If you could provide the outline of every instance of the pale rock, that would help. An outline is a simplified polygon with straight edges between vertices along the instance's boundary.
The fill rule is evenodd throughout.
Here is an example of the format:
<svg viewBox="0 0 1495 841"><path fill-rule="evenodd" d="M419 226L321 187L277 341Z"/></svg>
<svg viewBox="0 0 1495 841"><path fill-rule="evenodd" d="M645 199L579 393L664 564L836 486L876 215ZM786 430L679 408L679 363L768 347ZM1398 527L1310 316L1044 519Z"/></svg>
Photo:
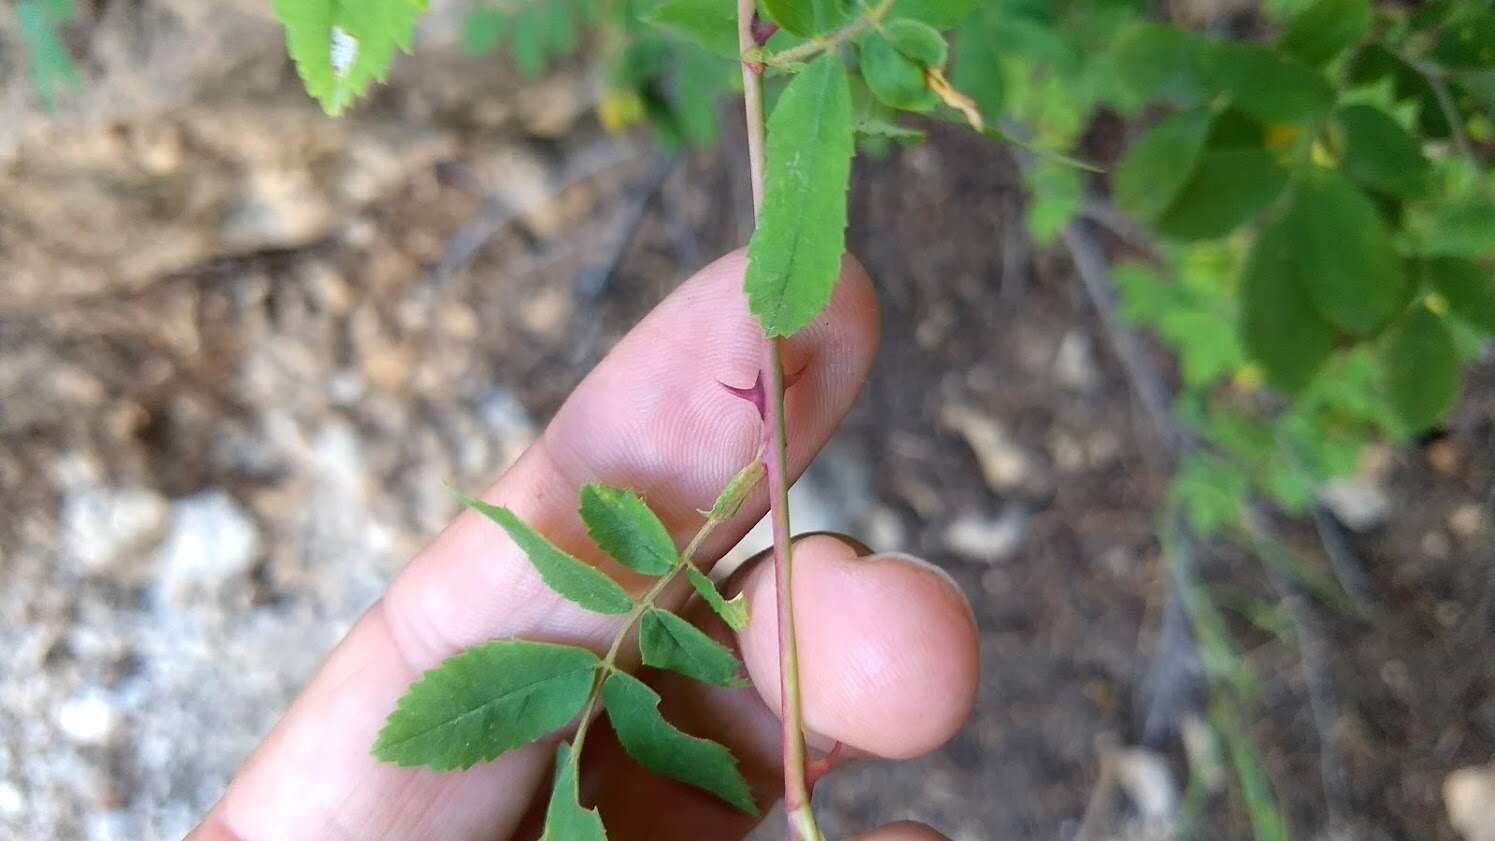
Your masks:
<svg viewBox="0 0 1495 841"><path fill-rule="evenodd" d="M59 731L68 739L76 744L94 746L107 744L119 729L120 714L106 694L100 691L91 689L84 691L62 703L55 712L55 723Z"/></svg>
<svg viewBox="0 0 1495 841"><path fill-rule="evenodd" d="M548 239L560 235L566 220L555 199L555 192L545 164L536 154L523 146L514 144L496 146L475 167L482 183L495 192L509 210L519 213L524 224L540 239Z"/></svg>
<svg viewBox="0 0 1495 841"><path fill-rule="evenodd" d="M364 357L361 367L362 376L373 388L394 392L402 390L410 381L413 375L415 359L413 349L405 345L391 344L374 349Z"/></svg>
<svg viewBox="0 0 1495 841"><path fill-rule="evenodd" d="M168 597L177 602L195 590L216 591L231 580L249 571L261 552L261 538L255 523L237 502L222 490L211 490L173 502L168 533L161 550L162 586Z"/></svg>
<svg viewBox="0 0 1495 841"><path fill-rule="evenodd" d="M1172 821L1178 809L1179 793L1177 785L1165 759L1157 754L1142 748L1120 748L1110 755L1109 759L1117 780L1143 820L1151 824L1166 824Z"/></svg>
<svg viewBox="0 0 1495 841"><path fill-rule="evenodd" d="M972 514L961 515L949 524L944 533L944 542L951 550L972 559L995 563L1010 557L1022 544L1027 532L1028 514L1016 506L1011 506L1000 516L993 519Z"/></svg>
<svg viewBox="0 0 1495 841"><path fill-rule="evenodd" d="M1476 503L1465 503L1454 509L1448 516L1449 527L1458 536L1466 539L1474 536L1480 532L1484 526L1484 510Z"/></svg>
<svg viewBox="0 0 1495 841"><path fill-rule="evenodd" d="M864 525L863 535L868 545L876 552L893 552L904 551L907 547L907 536L902 520L896 512L885 506L878 505L867 515Z"/></svg>
<svg viewBox="0 0 1495 841"><path fill-rule="evenodd" d="M1063 387L1076 392L1087 392L1094 388L1099 379L1094 359L1093 343L1089 335L1083 330L1077 328L1067 331L1061 340L1056 352L1052 370L1056 381Z"/></svg>
<svg viewBox="0 0 1495 841"><path fill-rule="evenodd" d="M1338 479L1325 483L1320 494L1322 500L1345 526L1353 531L1362 532L1375 528L1385 522L1391 510L1391 500L1379 482L1368 476Z"/></svg>
<svg viewBox="0 0 1495 841"><path fill-rule="evenodd" d="M1450 824L1468 841L1495 841L1495 765L1460 768L1448 775L1443 783L1443 797Z"/></svg>
<svg viewBox="0 0 1495 841"><path fill-rule="evenodd" d="M973 451L985 480L992 489L999 492L1010 492L1033 485L1038 471L1031 455L1013 440L998 421L972 408L959 404L946 405L940 416L944 425L962 436Z"/></svg>
<svg viewBox="0 0 1495 841"><path fill-rule="evenodd" d="M526 296L520 308L521 319L529 330L542 336L561 338L558 334L561 328L572 315L572 297L569 287L558 285L551 285Z"/></svg>
<svg viewBox="0 0 1495 841"><path fill-rule="evenodd" d="M527 84L518 90L515 110L521 127L532 136L548 139L555 139L568 134L578 118L592 106L593 96L585 79L575 74L556 74L538 82Z"/></svg>
<svg viewBox="0 0 1495 841"><path fill-rule="evenodd" d="M1436 560L1446 559L1452 551L1452 542L1448 535L1440 530L1432 530L1425 533L1420 542L1420 547L1423 554L1429 558Z"/></svg>
<svg viewBox="0 0 1495 841"><path fill-rule="evenodd" d="M0 815L9 818L19 817L26 808L26 799L24 794L15 784L8 780L2 780L0 784Z"/></svg>
<svg viewBox="0 0 1495 841"><path fill-rule="evenodd" d="M114 488L87 486L66 493L62 499L60 517L63 553L87 573L96 574L108 571L149 549L163 534L169 510L167 499L147 488L135 486Z"/></svg>
<svg viewBox="0 0 1495 841"><path fill-rule="evenodd" d="M225 250L253 251L304 245L324 235L330 226L333 215L331 205L305 172L267 169L255 172L250 179L246 193L225 211L217 234Z"/></svg>
<svg viewBox="0 0 1495 841"><path fill-rule="evenodd" d="M498 458L495 466L500 472L511 466L536 438L537 434L535 423L512 391L506 388L495 388L484 395L477 401L476 414L495 441Z"/></svg>

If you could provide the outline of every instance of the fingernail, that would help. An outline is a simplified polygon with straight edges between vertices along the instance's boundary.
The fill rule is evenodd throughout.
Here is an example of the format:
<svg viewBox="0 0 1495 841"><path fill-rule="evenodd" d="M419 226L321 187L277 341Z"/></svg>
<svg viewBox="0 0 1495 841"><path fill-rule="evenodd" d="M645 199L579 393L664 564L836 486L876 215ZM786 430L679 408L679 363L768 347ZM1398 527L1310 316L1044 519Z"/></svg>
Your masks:
<svg viewBox="0 0 1495 841"><path fill-rule="evenodd" d="M896 560L934 573L941 577L957 591L963 594L963 588L950 572L944 568L915 555L903 552L887 552L880 553L879 557Z"/></svg>

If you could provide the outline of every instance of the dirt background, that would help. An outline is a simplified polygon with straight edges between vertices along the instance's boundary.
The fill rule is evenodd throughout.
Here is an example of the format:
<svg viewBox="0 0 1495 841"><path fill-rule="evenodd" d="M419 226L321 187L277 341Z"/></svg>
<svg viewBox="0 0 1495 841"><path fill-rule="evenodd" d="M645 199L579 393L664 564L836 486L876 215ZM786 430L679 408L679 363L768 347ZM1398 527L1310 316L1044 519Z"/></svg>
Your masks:
<svg viewBox="0 0 1495 841"><path fill-rule="evenodd" d="M604 136L589 113L596 86L576 67L524 87L499 63L463 57L455 47L460 10L438 2L414 58L401 58L391 86L344 121L327 121L299 92L276 29L258 2L103 2L75 35L91 84L60 112L44 116L30 103L10 22L5 25L0 127L0 630L0 835L17 838L157 839L184 835L337 639L404 560L454 512L444 482L475 487L513 460L592 362L678 280L747 237L747 187L732 113L719 149L669 158L642 139ZM1154 797L1176 796L1190 770L1178 732L1197 732L1198 663L1164 633L1169 585L1153 530L1168 462L1064 249L1033 249L1023 236L1021 178L1005 149L944 130L927 145L856 164L849 238L882 292L885 344L872 380L841 433L796 491L798 526L856 532L876 549L907 549L942 563L971 597L982 629L984 678L977 714L945 749L916 763L862 767L825 784L817 797L833 838L897 817L925 819L956 839L1166 837L1167 821L1145 821ZM1339 505L1377 606L1369 619L1302 602L1315 657L1231 613L1232 626L1263 683L1249 726L1297 838L1458 839L1442 800L1445 775L1495 756L1495 552L1489 505L1495 482L1495 364L1485 362L1443 435L1416 449L1375 453ZM1199 574L1242 606L1280 604L1259 561L1206 545ZM1198 838L1251 838L1236 788L1212 795ZM1106 161L1124 144L1124 126L1100 125L1089 151ZM1321 561L1314 529L1283 522L1290 539ZM1495 825L1495 786L1473 787L1472 802ZM1117 780L1129 797L1094 797L1103 777ZM1317 720L1306 681L1331 690ZM1113 253L1126 247L1097 228L1094 241Z"/></svg>

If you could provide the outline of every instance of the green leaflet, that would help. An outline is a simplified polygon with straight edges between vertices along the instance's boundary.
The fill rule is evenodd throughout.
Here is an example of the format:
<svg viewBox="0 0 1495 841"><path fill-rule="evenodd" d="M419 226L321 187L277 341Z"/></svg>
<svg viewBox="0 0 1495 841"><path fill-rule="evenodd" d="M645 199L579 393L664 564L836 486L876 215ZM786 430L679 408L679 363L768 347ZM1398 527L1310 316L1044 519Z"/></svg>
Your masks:
<svg viewBox="0 0 1495 841"><path fill-rule="evenodd" d="M676 614L660 609L650 609L643 616L640 627L639 642L643 662L652 667L671 670L696 680L726 687L738 687L747 685L747 681L740 676L741 663L731 651Z"/></svg>
<svg viewBox="0 0 1495 841"><path fill-rule="evenodd" d="M767 122L765 197L757 226L749 245L745 289L751 309L768 337L790 336L803 327L827 305L839 273L847 222L846 201L853 144L849 83L846 71L834 55L822 55L791 80Z"/></svg>
<svg viewBox="0 0 1495 841"><path fill-rule="evenodd" d="M1141 101L1160 100L1182 106L1197 105L1206 99L1207 93L1200 69L1200 58L1203 42L1195 33L1158 23L1144 22L1133 26L1119 36L1112 53L1113 64L1123 84Z"/></svg>
<svg viewBox="0 0 1495 841"><path fill-rule="evenodd" d="M713 741L688 735L667 722L658 711L660 696L639 680L625 673L617 672L608 678L603 688L603 702L613 729L627 753L645 767L657 773L711 792L726 802L751 815L759 814L750 790L737 768L736 761L728 749Z"/></svg>
<svg viewBox="0 0 1495 841"><path fill-rule="evenodd" d="M1228 148L1209 152L1200 157L1188 182L1169 206L1154 222L1159 234L1176 239L1202 239L1223 236L1256 216L1280 195L1288 180L1288 172L1278 165L1270 153L1259 149Z"/></svg>
<svg viewBox="0 0 1495 841"><path fill-rule="evenodd" d="M756 459L736 473L722 491L707 514L708 518L720 522L735 516L739 511L746 498L763 478L766 472L762 459Z"/></svg>
<svg viewBox="0 0 1495 841"><path fill-rule="evenodd" d="M563 551L508 510L456 492L462 502L500 525L520 549L524 551L547 585L558 594L590 611L607 614L623 614L632 610L634 603L623 588L604 573Z"/></svg>
<svg viewBox="0 0 1495 841"><path fill-rule="evenodd" d="M563 741L557 748L556 769L553 788L546 814L544 829L541 841L606 841L606 834L597 809L585 809L580 805L577 772L578 763L572 761L571 745Z"/></svg>
<svg viewBox="0 0 1495 841"><path fill-rule="evenodd" d="M1338 172L1328 171L1300 183L1288 220L1293 232L1294 252L1311 298L1322 316L1342 329L1356 335L1369 335L1380 329L1406 305L1412 290L1386 225L1371 201Z"/></svg>
<svg viewBox="0 0 1495 841"><path fill-rule="evenodd" d="M718 0L667 0L644 15L643 19L717 54L736 59L740 55L735 4Z"/></svg>
<svg viewBox="0 0 1495 841"><path fill-rule="evenodd" d="M762 0L762 4L772 20L785 30L796 35L805 36L814 34L816 20L815 11L812 0Z"/></svg>
<svg viewBox="0 0 1495 841"><path fill-rule="evenodd" d="M1335 112L1334 119L1343 143L1343 170L1354 180L1370 188L1401 197L1411 197L1421 192L1427 180L1430 167L1428 160L1423 156L1419 142L1384 111L1369 105L1357 104L1342 107Z"/></svg>
<svg viewBox="0 0 1495 841"><path fill-rule="evenodd" d="M686 576L695 590L713 610L733 631L742 631L747 625L749 618L745 595L740 593L730 600L724 598L710 578L693 566L686 567Z"/></svg>
<svg viewBox="0 0 1495 841"><path fill-rule="evenodd" d="M1204 453L1191 453L1185 457L1176 470L1168 489L1169 502L1184 513L1193 529L1201 536L1208 536L1239 522L1246 497L1251 489L1249 477L1229 461Z"/></svg>
<svg viewBox="0 0 1495 841"><path fill-rule="evenodd" d="M1453 337L1444 319L1423 306L1417 306L1387 334L1382 348L1387 396L1398 417L1411 433L1421 432L1435 425L1457 402L1460 381L1458 355Z"/></svg>
<svg viewBox="0 0 1495 841"><path fill-rule="evenodd" d="M1123 158L1115 178L1115 197L1118 208L1144 221L1151 221L1161 214L1181 191L1193 173L1195 164L1203 150L1210 126L1210 114L1208 108L1198 108L1178 113L1161 121L1134 142Z"/></svg>
<svg viewBox="0 0 1495 841"><path fill-rule="evenodd" d="M590 694L599 660L593 652L579 647L517 640L482 643L443 661L411 685L381 729L371 752L380 760L407 767L424 766L440 771L466 769L481 761L489 761L509 750L545 736L568 723L582 708Z"/></svg>
<svg viewBox="0 0 1495 841"><path fill-rule="evenodd" d="M944 29L957 25L981 5L980 0L897 0L890 13L889 17L893 19L906 18L922 22L938 29Z"/></svg>
<svg viewBox="0 0 1495 841"><path fill-rule="evenodd" d="M15 7L15 15L29 54L33 86L43 106L49 109L55 107L66 93L79 90L82 83L80 73L58 31L60 26L73 20L77 11L72 0L21 0Z"/></svg>
<svg viewBox="0 0 1495 841"><path fill-rule="evenodd" d="M1240 331L1245 349L1262 367L1269 382L1289 395L1298 393L1313 379L1332 353L1338 331L1314 309L1299 269L1299 262L1289 221L1279 218L1268 224L1258 236L1246 264L1241 289Z"/></svg>
<svg viewBox="0 0 1495 841"><path fill-rule="evenodd" d="M887 41L893 45L900 53L924 67L937 68L943 67L948 57L948 45L938 31L929 25L916 20L906 19L897 19L886 24L882 31Z"/></svg>
<svg viewBox="0 0 1495 841"><path fill-rule="evenodd" d="M1448 257L1426 259L1421 266L1421 274L1426 283L1444 297L1452 315L1486 335L1495 335L1495 274L1474 261Z"/></svg>
<svg viewBox="0 0 1495 841"><path fill-rule="evenodd" d="M990 10L984 8L965 20L954 32L955 48L950 70L951 81L956 88L972 98L988 121L994 123L1002 111L1006 95L1004 70L997 44L1001 17Z"/></svg>
<svg viewBox="0 0 1495 841"><path fill-rule="evenodd" d="M1333 92L1320 73L1311 67L1281 56L1269 49L1257 45L1230 41L1206 44L1201 56L1201 64L1205 78L1216 91L1229 97L1245 112L1265 123L1297 123L1316 117L1328 110L1333 100Z"/></svg>
<svg viewBox="0 0 1495 841"><path fill-rule="evenodd" d="M925 68L942 68L948 56L948 46L937 30L917 20L899 19L887 24L879 33L866 35L861 41L861 70L868 86L882 102L894 108L916 111L930 111L939 103L939 97L926 85Z"/></svg>
<svg viewBox="0 0 1495 841"><path fill-rule="evenodd" d="M1372 24L1372 9L1369 0L1318 0L1293 19L1280 44L1280 48L1288 54L1310 64L1323 64L1366 34Z"/></svg>
<svg viewBox="0 0 1495 841"><path fill-rule="evenodd" d="M329 114L339 114L375 82L384 80L396 49L410 50L415 23L427 7L425 0L273 0L275 13L286 28L288 48L308 93L319 100Z"/></svg>
<svg viewBox="0 0 1495 841"><path fill-rule="evenodd" d="M1495 13L1485 4L1487 11L1454 23L1443 30L1433 47L1433 56L1443 66L1462 69L1488 69L1495 61ZM1471 10L1481 4L1469 3Z"/></svg>
<svg viewBox="0 0 1495 841"><path fill-rule="evenodd" d="M674 568L679 558L673 539L664 525L640 497L632 492L589 482L580 491L580 513L593 540L606 552L628 568L647 575L664 575Z"/></svg>
<svg viewBox="0 0 1495 841"><path fill-rule="evenodd" d="M878 37L868 37L862 44L860 51L861 70L867 85L880 101L891 108L924 112L932 110L939 102L938 96L926 86L924 70L917 62L902 53L890 42Z"/></svg>

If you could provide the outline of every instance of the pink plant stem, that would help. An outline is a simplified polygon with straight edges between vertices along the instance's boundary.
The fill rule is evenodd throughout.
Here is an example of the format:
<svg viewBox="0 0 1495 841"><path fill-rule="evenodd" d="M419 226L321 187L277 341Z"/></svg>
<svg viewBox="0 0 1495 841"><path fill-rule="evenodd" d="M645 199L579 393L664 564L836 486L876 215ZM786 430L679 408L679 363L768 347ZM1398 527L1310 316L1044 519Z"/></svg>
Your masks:
<svg viewBox="0 0 1495 841"><path fill-rule="evenodd" d="M784 408L785 381L780 339L767 339L765 345L766 392L763 413L766 474L773 534L780 664L782 740L784 772L784 795L788 841L823 841L811 808L805 746L792 595L792 558L788 498L787 441ZM744 60L742 66L749 161L755 216L761 211L764 193L765 166L764 147L766 128L763 110L762 65ZM738 41L742 54L761 46L754 26L756 15L755 0L738 0Z"/></svg>

